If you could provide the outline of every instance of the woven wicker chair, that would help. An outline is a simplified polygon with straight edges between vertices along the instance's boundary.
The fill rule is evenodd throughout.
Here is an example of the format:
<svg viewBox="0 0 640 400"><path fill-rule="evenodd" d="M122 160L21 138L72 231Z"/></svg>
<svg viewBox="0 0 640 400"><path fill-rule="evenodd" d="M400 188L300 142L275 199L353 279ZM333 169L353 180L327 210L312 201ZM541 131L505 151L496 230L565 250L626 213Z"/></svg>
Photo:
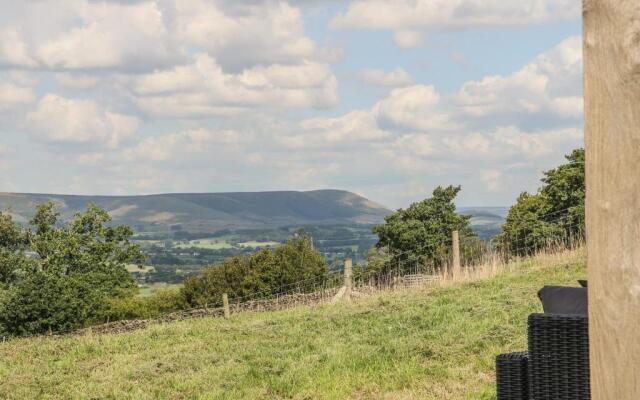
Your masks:
<svg viewBox="0 0 640 400"><path fill-rule="evenodd" d="M500 400L529 400L528 362L528 352L513 352L515 353L504 354L497 356L496 361L497 391L497 398Z"/></svg>
<svg viewBox="0 0 640 400"><path fill-rule="evenodd" d="M586 316L577 315L543 314L531 314L528 321L528 351L497 356L496 367L498 400L528 399L533 400L586 400L590 399L589 369L588 320ZM529 386L523 383L525 375Z"/></svg>

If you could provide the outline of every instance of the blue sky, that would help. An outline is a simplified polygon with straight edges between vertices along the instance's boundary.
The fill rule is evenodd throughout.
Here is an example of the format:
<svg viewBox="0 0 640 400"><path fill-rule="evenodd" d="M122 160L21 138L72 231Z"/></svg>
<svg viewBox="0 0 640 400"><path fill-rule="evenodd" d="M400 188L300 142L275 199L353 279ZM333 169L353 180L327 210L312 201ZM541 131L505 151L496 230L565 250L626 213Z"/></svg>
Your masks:
<svg viewBox="0 0 640 400"><path fill-rule="evenodd" d="M395 209L429 196L435 185L462 184L459 206L510 205L521 191L537 189L541 172L561 162L563 155L582 144L582 75L580 1L567 0L523 0L515 3L495 0L378 0L341 2L320 0L299 2L270 1L138 0L126 1L60 0L0 5L0 191L93 194L137 194L176 192L341 189L352 190Z"/></svg>

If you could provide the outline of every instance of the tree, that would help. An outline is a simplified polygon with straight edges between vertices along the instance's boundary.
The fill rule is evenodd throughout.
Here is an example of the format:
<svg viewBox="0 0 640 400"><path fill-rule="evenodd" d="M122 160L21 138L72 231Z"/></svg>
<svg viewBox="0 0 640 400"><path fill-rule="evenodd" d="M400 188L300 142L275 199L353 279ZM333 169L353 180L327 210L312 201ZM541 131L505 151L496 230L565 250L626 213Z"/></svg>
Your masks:
<svg viewBox="0 0 640 400"><path fill-rule="evenodd" d="M275 249L262 249L248 256L235 256L227 259L220 263L204 269L199 276L186 279L182 291L185 301L193 306L215 305L220 303L222 294L227 293L230 299L244 299L272 297L281 292L294 290L302 292L312 291L328 277L328 266L323 256L313 248L310 236L303 232L298 232L297 235Z"/></svg>
<svg viewBox="0 0 640 400"><path fill-rule="evenodd" d="M546 199L549 209L545 221L554 221L568 233L584 232L585 214L585 153L583 148L573 150L571 154L565 156L568 162L556 168L544 173L544 178L542 178L543 185L540 191L541 196Z"/></svg>
<svg viewBox="0 0 640 400"><path fill-rule="evenodd" d="M520 255L530 254L552 243L564 242L583 237L584 233L585 192L584 149L577 149L565 157L568 162L554 169L545 172L542 180L543 186L539 189L537 194L522 193L510 210L503 226L501 234L496 237L498 247L507 254Z"/></svg>
<svg viewBox="0 0 640 400"><path fill-rule="evenodd" d="M512 206L502 227L502 233L496 237L500 248L508 254L520 255L524 255L545 247L549 240L554 240L561 237L563 231L561 227L551 222L546 221L540 216L547 215L550 211L550 205L542 195L532 195L525 192L518 197L516 204Z"/></svg>
<svg viewBox="0 0 640 400"><path fill-rule="evenodd" d="M455 230L459 231L461 239L461 248L472 242L476 246L478 240L469 225L470 216L458 215L453 201L461 189L460 185L444 187L438 187L434 190L432 197L410 205L407 209L400 209L385 218L385 224L374 227L373 232L378 235L379 240L375 247L379 249L383 248L387 249L390 259L383 269L397 268L402 272L410 271L417 266L439 268L443 266L450 258L452 242L451 232Z"/></svg>
<svg viewBox="0 0 640 400"><path fill-rule="evenodd" d="M23 257L23 251L26 247L28 243L27 235L22 231L18 225L13 222L11 216L0 212L0 290L11 282L18 278L17 272L27 270L31 261Z"/></svg>
<svg viewBox="0 0 640 400"><path fill-rule="evenodd" d="M0 329L10 334L20 335L74 329L92 322L100 321L108 298L133 295L136 289L135 283L125 267L130 263L142 263L144 256L137 245L130 243L129 238L133 233L128 226L108 226L110 219L108 213L92 204L88 205L85 212L76 214L68 223L62 224L52 202L39 206L27 229L15 225L8 214L0 213L0 286L4 292L0 297Z"/></svg>

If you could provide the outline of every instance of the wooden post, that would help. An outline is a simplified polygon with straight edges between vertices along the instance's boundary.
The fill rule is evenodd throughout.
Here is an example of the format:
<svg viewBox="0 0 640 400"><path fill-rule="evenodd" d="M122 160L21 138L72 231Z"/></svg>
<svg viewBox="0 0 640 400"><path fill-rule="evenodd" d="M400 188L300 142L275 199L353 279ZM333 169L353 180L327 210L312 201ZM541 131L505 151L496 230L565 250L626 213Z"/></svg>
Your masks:
<svg viewBox="0 0 640 400"><path fill-rule="evenodd" d="M353 283L353 278L352 259L347 257L344 261L344 282L345 292L344 297L346 300L350 300L352 291Z"/></svg>
<svg viewBox="0 0 640 400"><path fill-rule="evenodd" d="M586 208L588 268L589 328L592 400L640 400L640 339L638 335L640 324L640 163L637 158L640 153L640 23L640 6L637 0L585 0L583 37L585 72Z"/></svg>
<svg viewBox="0 0 640 400"><path fill-rule="evenodd" d="M454 279L459 277L461 272L460 252L459 239L459 232L456 230L452 232L452 252L453 256L452 263L452 274Z"/></svg>
<svg viewBox="0 0 640 400"><path fill-rule="evenodd" d="M223 293L222 297L223 301L224 317L225 319L229 319L230 317L230 310L228 297L227 293Z"/></svg>

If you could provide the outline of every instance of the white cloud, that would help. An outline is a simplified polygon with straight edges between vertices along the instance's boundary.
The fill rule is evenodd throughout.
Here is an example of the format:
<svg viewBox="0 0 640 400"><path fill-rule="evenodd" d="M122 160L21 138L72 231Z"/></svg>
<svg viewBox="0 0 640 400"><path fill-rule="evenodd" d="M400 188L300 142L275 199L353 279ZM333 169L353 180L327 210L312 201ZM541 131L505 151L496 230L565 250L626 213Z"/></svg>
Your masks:
<svg viewBox="0 0 640 400"><path fill-rule="evenodd" d="M139 122L137 118L109 111L92 100L72 99L53 94L48 94L40 99L33 111L29 112L26 117L27 126L35 137L44 142L49 143L88 144L116 148L122 140L132 135L136 132Z"/></svg>
<svg viewBox="0 0 640 400"><path fill-rule="evenodd" d="M128 65L145 64L158 65L172 57L172 50L168 44L167 33L160 13L154 2L143 2L126 5L109 3L94 4L90 3L82 4L78 11L78 16L83 22L59 34L37 47L38 58L48 67L73 69L78 68L107 68Z"/></svg>
<svg viewBox="0 0 640 400"><path fill-rule="evenodd" d="M175 34L181 41L204 48L217 58L224 67L238 70L260 63L284 63L297 62L301 59L312 59L317 49L315 43L304 34L300 10L284 2L245 2L194 0L192 1L176 1L173 6L174 17L172 23Z"/></svg>
<svg viewBox="0 0 640 400"><path fill-rule="evenodd" d="M418 133L410 133L398 137L395 141L389 144L385 144L385 146L378 146L379 153L389 156L393 156L394 154L403 155L409 155L421 157L426 157L435 155L438 151L436 140L430 135ZM390 146L385 149L386 145Z"/></svg>
<svg viewBox="0 0 640 400"><path fill-rule="evenodd" d="M467 28L491 26L515 26L542 23L552 21L579 18L581 9L580 2L575 0L528 0L514 1L492 0L358 0L350 3L346 11L336 16L331 22L331 26L336 29L351 29L356 28L393 30L396 43L401 47L412 47L418 44L420 39L419 31L445 29L454 30Z"/></svg>
<svg viewBox="0 0 640 400"><path fill-rule="evenodd" d="M284 146L290 148L302 148L325 147L352 145L359 143L366 144L383 141L391 137L392 134L379 128L374 118L369 112L361 111L353 111L343 116L335 118L312 118L301 121L295 134L280 137L280 142ZM304 133L297 133L300 131Z"/></svg>
<svg viewBox="0 0 640 400"><path fill-rule="evenodd" d="M455 127L448 114L439 109L441 104L440 96L432 85L415 85L402 88L395 89L385 98L379 101L373 108L373 112L381 126L389 126L413 130L443 130L450 129Z"/></svg>
<svg viewBox="0 0 640 400"><path fill-rule="evenodd" d="M359 93L339 104L337 79L331 65L345 57L344 50L325 44L343 40L342 35L324 35L312 26L314 41L305 32L305 22L314 16L298 2L210 0L147 0L125 1L61 0L54 2L7 2L0 4L0 68L23 71L0 76L0 106L11 111L0 113L3 142L15 150L0 157L11 162L11 181L22 182L18 188L110 193L128 193L199 190L247 190L331 187L357 187L395 205L412 197L423 197L436 184L460 183L479 186L477 192L521 190L508 167L520 163L533 171L581 142L581 56L579 38L574 38L545 53L514 73L471 81L455 92L438 92L434 86L416 81L403 69L371 69L340 75L390 90L382 99L368 99ZM392 1L354 1L332 23L335 28L359 27L390 30L398 47L412 48L429 39L429 31L491 25L517 25L571 17L574 7L567 0L481 1L476 0ZM56 166L36 180L26 179L19 162L34 160ZM343 92L348 96L363 85L346 85ZM375 105L353 110L353 104Z"/></svg>
<svg viewBox="0 0 640 400"><path fill-rule="evenodd" d="M223 146L234 145L240 143L242 139L247 140L251 138L241 136L238 132L232 131L211 131L201 128L197 128L182 132L146 138L133 147L129 148L122 152L122 159L131 162L156 162L177 161L188 162L198 155L207 155L211 149L211 146Z"/></svg>
<svg viewBox="0 0 640 400"><path fill-rule="evenodd" d="M26 43L21 34L18 30L10 28L0 32L0 64L5 63L11 65L29 67L33 67L37 65L37 63L29 53Z"/></svg>
<svg viewBox="0 0 640 400"><path fill-rule="evenodd" d="M479 81L466 82L456 96L455 101L469 115L473 117L499 116L503 117L511 115L515 117L525 114L544 114L564 118L580 118L582 114L582 46L580 37L571 37L549 51L542 54L533 61L511 75L503 76L488 76Z"/></svg>
<svg viewBox="0 0 640 400"><path fill-rule="evenodd" d="M488 191L496 192L502 188L503 172L497 169L490 169L488 170L484 170L480 171L480 178L482 182L486 185Z"/></svg>
<svg viewBox="0 0 640 400"><path fill-rule="evenodd" d="M17 67L67 69L119 68L130 69L148 68L173 62L179 55L179 49L166 28L161 10L155 1L121 3L107 2L94 2L83 0L63 0L58 2L26 2L19 4L14 3L6 5L13 8L4 22L4 29L0 28L0 62Z"/></svg>
<svg viewBox="0 0 640 400"><path fill-rule="evenodd" d="M337 102L337 80L326 64L307 62L295 65L273 64L269 66L257 66L243 71L239 74L229 74L224 72L214 59L205 54L197 54L191 64L176 67L171 70L161 71L134 78L133 87L138 105L151 114L166 116L188 116L223 115L239 112L246 108L277 108L288 107L321 108L331 106Z"/></svg>
<svg viewBox="0 0 640 400"><path fill-rule="evenodd" d="M66 88L83 90L92 88L98 85L101 79L98 76L86 74L76 73L56 73L55 78L56 82Z"/></svg>
<svg viewBox="0 0 640 400"><path fill-rule="evenodd" d="M398 47L403 48L411 48L416 47L422 44L423 36L422 32L414 30L404 30L398 30L394 32L394 41Z"/></svg>
<svg viewBox="0 0 640 400"><path fill-rule="evenodd" d="M523 156L529 158L534 158L549 155L561 145L565 143L575 143L583 140L583 134L581 130L577 128L555 129L530 132L524 132L518 128L513 126L499 127L489 135L494 145L496 152L504 156Z"/></svg>
<svg viewBox="0 0 640 400"><path fill-rule="evenodd" d="M379 86L406 86L412 84L413 80L410 74L402 68L396 68L395 70L388 72L376 69L365 69L360 71L358 75L359 79L367 84Z"/></svg>
<svg viewBox="0 0 640 400"><path fill-rule="evenodd" d="M6 111L18 106L22 106L30 104L35 101L36 97L32 88L28 86L24 86L8 81L0 81L0 111Z"/></svg>
<svg viewBox="0 0 640 400"><path fill-rule="evenodd" d="M7 2L0 5L0 64L16 67L66 70L107 69L150 71L179 63L188 55L196 51L205 51L217 59L225 69L239 70L260 64L297 62L301 59L314 59L318 53L324 60L336 53L331 49L321 49L305 34L300 9L282 1L252 2L239 2L224 0L203 0L121 1L62 0L54 2Z"/></svg>
<svg viewBox="0 0 640 400"><path fill-rule="evenodd" d="M492 142L486 137L487 136L477 132L476 133L457 135L448 135L441 138L444 148L443 154L450 154L459 158L469 158L478 157L495 156L498 151L496 148L492 149Z"/></svg>

